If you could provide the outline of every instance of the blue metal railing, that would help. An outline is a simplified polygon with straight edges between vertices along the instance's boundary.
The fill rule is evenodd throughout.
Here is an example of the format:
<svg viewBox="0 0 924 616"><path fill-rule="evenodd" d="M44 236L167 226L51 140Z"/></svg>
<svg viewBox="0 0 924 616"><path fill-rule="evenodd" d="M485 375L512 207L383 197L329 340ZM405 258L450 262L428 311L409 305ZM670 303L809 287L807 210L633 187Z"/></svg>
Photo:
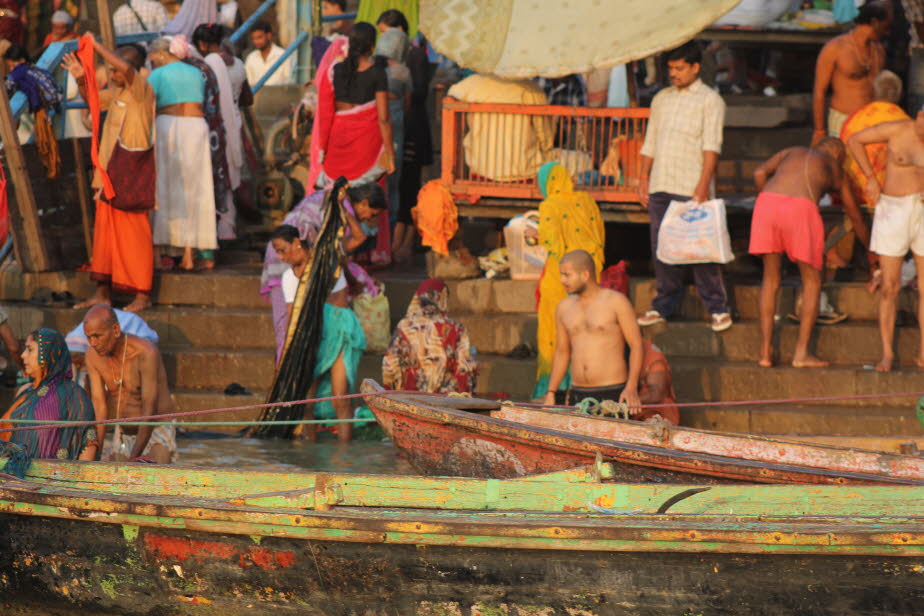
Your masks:
<svg viewBox="0 0 924 616"><path fill-rule="evenodd" d="M64 55L77 50L78 39L51 43L36 62L36 66L54 74L62 75L59 84L62 91L66 91L66 76L58 72ZM309 29L304 29L286 49L281 57L271 66L260 80L252 86L253 93L259 91L272 76L310 37ZM265 0L258 8L230 37L231 42L238 44L269 9L276 5L276 0ZM160 32L145 32L119 36L115 39L117 45L148 42L160 37ZM16 92L11 99L11 107L14 119L18 119L26 108L27 102L25 95L21 92ZM322 17L322 22L331 22L355 18L357 13L346 13ZM62 109L84 109L88 106L84 101L63 102ZM59 122L60 133L64 134L63 116ZM311 19L309 17L308 24L310 29Z"/></svg>
<svg viewBox="0 0 924 616"><path fill-rule="evenodd" d="M54 75L58 70L65 54L76 51L79 41L75 39L66 41L56 42L49 45L36 63L36 66L45 70ZM117 37L116 41L117 45L121 45L151 41L158 37L159 33L146 32L144 33L130 34ZM14 118L18 119L27 106L26 96L21 92L16 92L11 99L11 108ZM66 109L77 108L86 108L85 103L66 103L62 106ZM65 91L63 79L58 83Z"/></svg>

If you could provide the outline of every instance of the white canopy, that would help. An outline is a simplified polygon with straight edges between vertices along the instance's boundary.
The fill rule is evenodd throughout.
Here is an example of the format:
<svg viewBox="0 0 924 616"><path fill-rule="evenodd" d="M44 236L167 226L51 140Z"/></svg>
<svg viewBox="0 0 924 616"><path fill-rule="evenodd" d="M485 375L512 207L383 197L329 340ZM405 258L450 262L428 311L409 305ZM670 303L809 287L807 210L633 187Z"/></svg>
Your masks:
<svg viewBox="0 0 924 616"><path fill-rule="evenodd" d="M610 67L647 56L683 43L738 4L737 0L420 0L420 27L436 50L466 68L507 78L553 77Z"/></svg>

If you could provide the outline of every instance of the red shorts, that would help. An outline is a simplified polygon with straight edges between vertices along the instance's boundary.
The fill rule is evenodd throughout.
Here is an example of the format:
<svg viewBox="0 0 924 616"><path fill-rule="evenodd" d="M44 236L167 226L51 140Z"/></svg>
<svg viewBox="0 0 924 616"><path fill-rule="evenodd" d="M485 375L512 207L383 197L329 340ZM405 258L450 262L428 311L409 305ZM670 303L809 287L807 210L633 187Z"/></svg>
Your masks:
<svg viewBox="0 0 924 616"><path fill-rule="evenodd" d="M749 252L755 255L785 252L792 261L801 261L816 269L821 270L823 266L824 240L824 231L822 219L817 205L808 199L767 192L761 192L757 199L752 218Z"/></svg>

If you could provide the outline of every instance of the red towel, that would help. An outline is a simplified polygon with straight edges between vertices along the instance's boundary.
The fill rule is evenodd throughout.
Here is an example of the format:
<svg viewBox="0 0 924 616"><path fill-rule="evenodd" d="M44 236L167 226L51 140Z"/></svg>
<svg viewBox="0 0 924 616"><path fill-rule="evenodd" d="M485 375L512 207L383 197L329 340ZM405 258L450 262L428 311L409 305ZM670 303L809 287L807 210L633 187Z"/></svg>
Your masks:
<svg viewBox="0 0 924 616"><path fill-rule="evenodd" d="M100 177L103 187L103 193L107 201L111 201L116 194L106 170L100 163L98 154L100 129L100 109L99 94L96 79L95 55L92 34L86 33L80 39L76 55L84 69L85 79L86 101L90 110L92 122L92 133L91 160Z"/></svg>

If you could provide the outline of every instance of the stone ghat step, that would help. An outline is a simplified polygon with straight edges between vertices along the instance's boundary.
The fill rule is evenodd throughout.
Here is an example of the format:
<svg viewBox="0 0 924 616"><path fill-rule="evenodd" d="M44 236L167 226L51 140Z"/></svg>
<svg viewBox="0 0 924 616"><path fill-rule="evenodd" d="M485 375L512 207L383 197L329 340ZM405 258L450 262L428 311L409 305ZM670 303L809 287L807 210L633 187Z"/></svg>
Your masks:
<svg viewBox="0 0 924 616"><path fill-rule="evenodd" d="M812 398L826 396L851 396L861 394L900 394L924 391L924 379L918 370L902 370L889 373L880 373L851 366L836 366L821 370L798 369L787 367L764 369L751 362L725 362L696 357L672 357L671 362L674 387L680 400L695 402L705 401L756 400L787 398ZM221 347L164 347L163 352L169 381L174 388L223 389L233 381L253 390L268 390L274 376L274 352L270 349L232 349ZM525 400L531 395L535 377L535 359L516 359L495 355L479 355L478 391L503 393L515 400ZM359 378L381 379L381 355L367 354L360 361ZM916 400L900 400L891 397L842 401L839 406L872 407L900 404L913 405Z"/></svg>
<svg viewBox="0 0 924 616"><path fill-rule="evenodd" d="M681 410L681 425L707 430L776 436L782 438L868 449L897 452L902 443L915 441L920 449L924 449L924 430L917 421L912 406L865 407L833 405L779 405L741 408L727 407L707 407L685 408ZM228 408L264 404L266 391L259 391L243 396L226 396L219 390L186 388L177 390L173 394L180 411ZM232 411L177 419L181 423L192 421L252 421L259 418L260 409L247 408ZM227 433L237 433L243 428L239 426L208 426L189 428Z"/></svg>
<svg viewBox="0 0 924 616"><path fill-rule="evenodd" d="M253 348L268 349L275 348L271 309L267 303L258 308L225 307L157 306L139 314L158 334L161 346L180 345L209 346L221 344L229 347L247 349ZM52 327L65 335L81 322L87 311L68 308L53 308L38 306L25 302L3 304L9 316L12 329L22 337L40 327Z"/></svg>
<svg viewBox="0 0 924 616"><path fill-rule="evenodd" d="M813 442L836 444L844 446L897 451L899 443L924 438L924 429L916 419L913 402L906 406L846 406L836 402L824 405L757 405L750 407L691 407L681 408L681 425L700 429L763 435L776 435L782 438L798 438L809 435ZM876 439L892 439L886 444L873 445ZM859 440L850 439L868 439L866 446Z"/></svg>
<svg viewBox="0 0 924 616"><path fill-rule="evenodd" d="M823 288L832 304L838 312L848 313L850 320L873 321L878 318L878 306L879 296L869 292L864 283L826 283ZM740 320L755 320L759 318L758 308L760 288L758 283L736 284L730 288L730 301ZM651 301L656 293L654 279L634 279L631 285L630 295L638 314L642 314L651 308ZM690 285L686 289L681 306L676 317L685 320L707 321L707 314L697 294L694 286ZM777 313L784 315L795 311L796 299L798 288L791 286L784 286L781 291L777 306ZM914 312L916 308L916 292L906 288L901 291L898 309Z"/></svg>
<svg viewBox="0 0 924 616"><path fill-rule="evenodd" d="M245 349L274 349L274 339L271 308L265 304L258 308L226 307L157 306L140 314L158 334L162 345L224 346ZM712 332L705 321L674 321L645 328L643 332L669 356L692 356L737 361L755 361L759 348L759 328L756 321L739 321L728 331L718 334ZM505 355L522 343L536 349L537 318L535 314L519 313L480 314L464 312L451 315L466 327L472 344L483 354ZM833 326L818 326L815 331L813 345L818 355L835 364L860 366L878 363L880 355L878 327L874 321L849 321ZM39 327L51 327L65 333L80 323L85 312L66 308L38 307L25 301L5 305L13 331L22 336ZM919 331L917 327L901 327L896 330L898 358L906 365L912 365L918 353ZM797 325L785 320L779 323L778 348L784 361L791 359L798 329ZM392 310L393 326L404 314Z"/></svg>
<svg viewBox="0 0 924 616"><path fill-rule="evenodd" d="M156 306L207 306L261 309L268 306L260 295L260 266L246 264L221 267L210 273L165 273L156 275L152 299ZM536 309L536 281L478 279L447 281L450 291L450 314L534 314ZM0 296L5 301L25 301L37 294L68 291L78 298L88 297L93 293L94 285L86 272L58 272L27 274L3 270L0 274ZM824 285L829 297L839 311L848 313L852 320L875 320L877 316L878 295L870 294L862 283L832 283ZM392 315L395 320L404 314L417 286L424 277L420 274L402 274L385 271L375 275L384 281ZM740 319L757 320L759 283L733 284L730 293L730 302ZM654 279L637 277L631 282L630 296L639 315L649 309L655 292ZM676 318L684 320L706 320L707 316L693 286L689 285ZM785 314L794 310L797 288L787 285L782 290L778 313ZM916 304L915 293L905 288L900 296L899 309L914 311ZM115 305L122 305L129 298L119 296Z"/></svg>
<svg viewBox="0 0 924 616"><path fill-rule="evenodd" d="M760 343L759 323L752 321L737 321L729 330L717 334L712 331L706 322L684 321L673 321L644 328L642 333L654 342L668 357L681 356L712 358L728 361L755 362L758 358ZM819 357L833 364L857 367L877 365L881 357L881 344L877 322L849 320L836 325L816 326L810 347ZM920 345L920 330L916 327L898 327L895 332L897 357L900 365L914 367ZM774 346L778 353L781 365L787 365L791 362L798 333L798 324L785 319L777 323Z"/></svg>
<svg viewBox="0 0 924 616"><path fill-rule="evenodd" d="M155 275L151 299L157 305L180 305L257 308L267 306L260 294L260 267L252 264L222 267L212 272L183 273L179 272L159 273ZM0 272L0 296L6 301L16 300L25 301L37 295L68 291L78 298L90 297L94 293L95 285L87 272L54 272L27 274L8 270ZM116 296L115 306L120 307L129 301L129 296Z"/></svg>

